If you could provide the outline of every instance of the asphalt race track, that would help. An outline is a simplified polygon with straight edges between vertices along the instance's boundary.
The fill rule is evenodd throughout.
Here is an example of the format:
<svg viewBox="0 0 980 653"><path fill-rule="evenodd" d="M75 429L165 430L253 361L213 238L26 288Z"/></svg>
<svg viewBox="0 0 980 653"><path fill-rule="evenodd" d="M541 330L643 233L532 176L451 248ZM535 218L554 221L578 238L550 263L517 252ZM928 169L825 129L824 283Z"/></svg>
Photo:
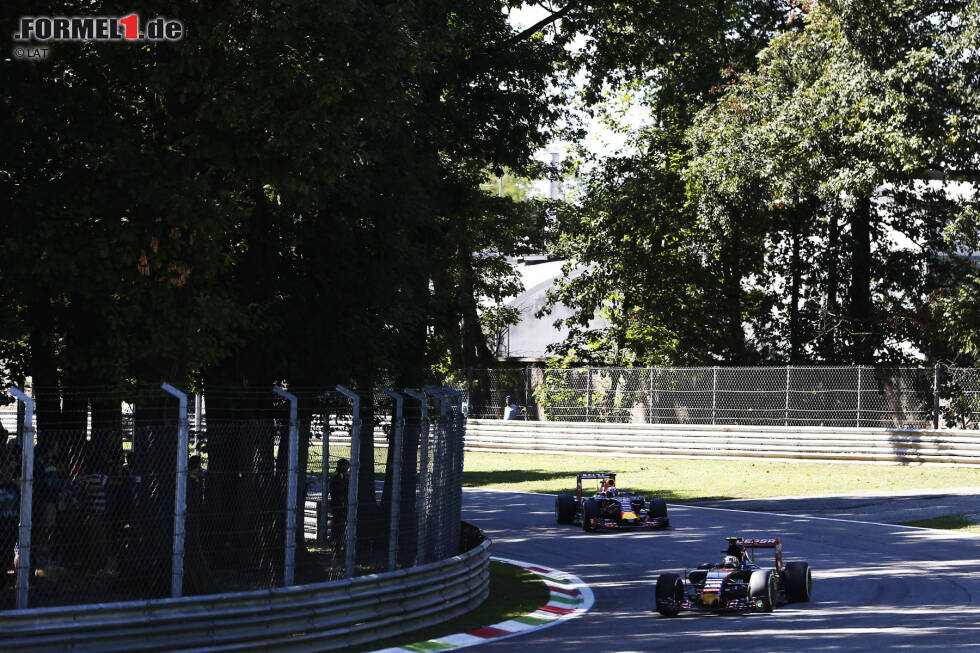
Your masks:
<svg viewBox="0 0 980 653"><path fill-rule="evenodd" d="M797 651L879 651L885 649L980 649L980 537L846 519L805 516L779 510L779 500L767 500L765 512L669 505L672 527L669 531L584 533L580 528L555 524L553 496L466 489L464 495L463 519L480 527L493 541L491 554L547 565L575 574L591 585L595 595L594 608L582 618L517 638L481 645L483 649L549 651ZM813 597L809 603L782 605L771 614L723 615L683 612L676 618L663 618L654 611L654 583L661 571L678 571L721 558L726 536L777 536L783 539L784 561L808 561L813 569ZM889 497L879 497L882 513L889 512ZM759 549L756 561L764 562L772 552Z"/></svg>

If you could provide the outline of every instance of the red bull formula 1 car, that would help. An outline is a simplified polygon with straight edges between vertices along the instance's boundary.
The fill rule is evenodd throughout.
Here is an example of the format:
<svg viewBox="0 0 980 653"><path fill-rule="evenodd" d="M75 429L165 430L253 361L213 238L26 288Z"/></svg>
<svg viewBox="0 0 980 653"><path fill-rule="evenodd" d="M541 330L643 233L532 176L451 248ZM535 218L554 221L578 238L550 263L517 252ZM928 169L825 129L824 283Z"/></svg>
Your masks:
<svg viewBox="0 0 980 653"><path fill-rule="evenodd" d="M576 494L561 494L556 497L555 506L557 522L561 524L571 524L580 525L586 531L594 531L600 528L621 529L637 529L641 528L662 529L670 527L665 500L658 498L646 499L631 492L617 489L615 482L616 474L607 472L590 472L577 474ZM599 488L590 497L583 490L583 480L596 480Z"/></svg>
<svg viewBox="0 0 980 653"><path fill-rule="evenodd" d="M764 539L747 539L730 536L722 563L703 564L681 576L673 573L660 574L656 587L656 611L665 616L675 616L682 610L771 612L780 603L809 601L812 585L811 572L808 562L791 562L783 564L780 538ZM753 561L754 550L761 548L775 549L775 568L763 568Z"/></svg>

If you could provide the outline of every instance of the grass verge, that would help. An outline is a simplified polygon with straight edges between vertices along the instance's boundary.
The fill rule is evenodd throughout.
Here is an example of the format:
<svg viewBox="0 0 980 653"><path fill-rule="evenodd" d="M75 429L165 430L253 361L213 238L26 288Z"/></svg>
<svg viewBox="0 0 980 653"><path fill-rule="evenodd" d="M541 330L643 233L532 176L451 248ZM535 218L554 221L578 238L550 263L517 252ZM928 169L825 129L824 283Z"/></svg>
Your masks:
<svg viewBox="0 0 980 653"><path fill-rule="evenodd" d="M927 528L954 530L980 534L980 524L976 515L958 514L929 519L909 522L903 522L903 525Z"/></svg>
<svg viewBox="0 0 980 653"><path fill-rule="evenodd" d="M352 649L354 651L368 651L397 646L410 647L415 644L497 623L532 612L548 602L550 595L543 581L536 575L512 565L490 561L490 594L486 601L474 610L442 624ZM423 646L413 650L436 650Z"/></svg>
<svg viewBox="0 0 980 653"><path fill-rule="evenodd" d="M914 465L884 465L839 463L792 462L554 455L505 454L467 451L464 460L463 486L524 492L557 493L574 491L576 473L587 471L616 471L618 487L676 502L744 498L817 495L882 490L940 489L974 487L980 492L980 469Z"/></svg>

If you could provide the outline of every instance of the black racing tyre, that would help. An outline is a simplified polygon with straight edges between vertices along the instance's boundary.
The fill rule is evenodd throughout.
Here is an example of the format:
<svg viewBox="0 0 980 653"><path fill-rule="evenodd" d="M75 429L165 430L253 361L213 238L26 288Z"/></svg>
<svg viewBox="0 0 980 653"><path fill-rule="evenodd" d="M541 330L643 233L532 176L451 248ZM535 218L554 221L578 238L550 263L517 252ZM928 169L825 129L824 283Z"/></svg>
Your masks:
<svg viewBox="0 0 980 653"><path fill-rule="evenodd" d="M683 583L678 575L671 573L660 574L657 581L655 594L656 598L656 609L662 616L672 617L678 615L684 600L684 594Z"/></svg>
<svg viewBox="0 0 980 653"><path fill-rule="evenodd" d="M555 504L556 518L558 524L572 524L575 515L576 503L574 495L568 494L560 494L556 497Z"/></svg>
<svg viewBox="0 0 980 653"><path fill-rule="evenodd" d="M796 602L809 602L812 589L812 578L810 568L808 562L790 562L785 565L784 576L786 597L789 601Z"/></svg>
<svg viewBox="0 0 980 653"><path fill-rule="evenodd" d="M648 505L649 511L648 513L651 520L659 518L666 519L668 518L667 506L665 500L660 498L652 498Z"/></svg>
<svg viewBox="0 0 980 653"><path fill-rule="evenodd" d="M595 526L592 521L600 519L600 504L594 499L589 499L584 502L582 512L582 522L583 530L589 532L597 530Z"/></svg>
<svg viewBox="0 0 980 653"><path fill-rule="evenodd" d="M772 612L776 605L777 596L776 583L776 578L772 570L757 570L752 573L749 582L749 596L752 609L765 612ZM761 600L761 605L756 604Z"/></svg>

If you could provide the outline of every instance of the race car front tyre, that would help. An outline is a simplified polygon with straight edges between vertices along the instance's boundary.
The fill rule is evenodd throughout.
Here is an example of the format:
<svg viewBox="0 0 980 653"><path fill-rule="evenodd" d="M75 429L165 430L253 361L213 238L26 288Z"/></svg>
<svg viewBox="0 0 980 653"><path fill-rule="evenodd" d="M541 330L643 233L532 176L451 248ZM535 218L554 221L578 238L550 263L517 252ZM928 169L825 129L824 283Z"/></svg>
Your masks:
<svg viewBox="0 0 980 653"><path fill-rule="evenodd" d="M582 522L583 530L589 532L597 530L595 525L600 517L600 504L594 499L589 499L583 503L582 518Z"/></svg>
<svg viewBox="0 0 980 653"><path fill-rule="evenodd" d="M790 562L786 564L784 574L786 596L789 601L796 602L808 602L811 595L812 583L811 571L808 562Z"/></svg>
<svg viewBox="0 0 980 653"><path fill-rule="evenodd" d="M776 605L776 578L771 570L758 570L751 573L749 584L749 596L752 609L765 612L772 612Z"/></svg>
<svg viewBox="0 0 980 653"><path fill-rule="evenodd" d="M556 497L555 506L556 516L558 524L571 524L573 521L576 507L576 503L574 495L568 494L560 494Z"/></svg>
<svg viewBox="0 0 980 653"><path fill-rule="evenodd" d="M665 500L660 498L652 498L649 503L649 516L651 520L658 519L668 519L667 506Z"/></svg>
<svg viewBox="0 0 980 653"><path fill-rule="evenodd" d="M656 609L661 615L669 617L676 616L679 612L684 600L684 596L683 583L678 575L670 573L660 574L657 581L655 594L656 598Z"/></svg>

